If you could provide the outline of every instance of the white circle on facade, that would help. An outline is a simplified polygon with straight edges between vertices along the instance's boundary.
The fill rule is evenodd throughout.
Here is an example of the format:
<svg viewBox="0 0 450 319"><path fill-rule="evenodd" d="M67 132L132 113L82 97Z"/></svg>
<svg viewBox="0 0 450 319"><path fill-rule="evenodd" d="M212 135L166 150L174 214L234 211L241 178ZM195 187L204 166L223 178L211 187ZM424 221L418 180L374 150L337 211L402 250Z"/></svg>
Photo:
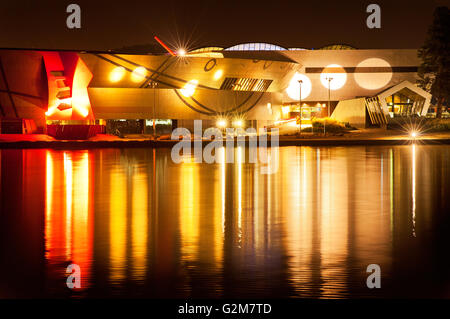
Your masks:
<svg viewBox="0 0 450 319"><path fill-rule="evenodd" d="M325 68L320 75L320 79L322 84L326 89L330 88L330 90L337 90L343 87L346 82L347 78L347 75L343 67L339 65L335 64L331 64L325 67Z"/></svg>
<svg viewBox="0 0 450 319"><path fill-rule="evenodd" d="M301 98L303 99L307 98L310 94L312 89L311 81L310 80L306 75L296 72L292 78L289 84L288 88L286 88L286 92L291 99L295 100L299 100L300 98L300 83L301 85ZM301 81L301 83L298 82Z"/></svg>
<svg viewBox="0 0 450 319"><path fill-rule="evenodd" d="M380 58L370 58L364 60L358 64L355 70L354 76L357 83L360 87L370 90L380 89L389 83L392 77L392 68L388 62Z"/></svg>

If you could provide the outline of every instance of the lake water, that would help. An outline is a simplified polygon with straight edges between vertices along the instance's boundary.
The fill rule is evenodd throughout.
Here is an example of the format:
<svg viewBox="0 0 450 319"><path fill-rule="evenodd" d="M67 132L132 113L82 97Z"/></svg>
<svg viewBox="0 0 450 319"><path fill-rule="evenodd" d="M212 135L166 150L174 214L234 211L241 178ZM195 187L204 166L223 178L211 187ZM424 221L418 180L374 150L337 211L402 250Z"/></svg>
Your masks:
<svg viewBox="0 0 450 319"><path fill-rule="evenodd" d="M273 174L261 174L261 164L246 163L246 148L236 149L234 163L172 163L169 149L21 150L1 150L0 277L0 297L50 297L58 298L115 297L183 298L188 297L277 297L332 298L367 297L450 297L450 164L450 146L407 145L403 146L307 147L280 147L277 171ZM73 262L81 268L81 288L72 290L66 287L66 267ZM369 289L366 284L367 268L372 263L381 267L381 289Z"/></svg>

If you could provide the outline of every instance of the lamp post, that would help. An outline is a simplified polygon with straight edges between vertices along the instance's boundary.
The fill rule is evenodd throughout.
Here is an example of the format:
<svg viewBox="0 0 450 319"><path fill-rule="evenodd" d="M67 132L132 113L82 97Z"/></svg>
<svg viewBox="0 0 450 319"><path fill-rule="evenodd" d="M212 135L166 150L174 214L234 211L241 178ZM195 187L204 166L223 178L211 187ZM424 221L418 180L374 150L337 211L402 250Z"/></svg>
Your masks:
<svg viewBox="0 0 450 319"><path fill-rule="evenodd" d="M326 78L328 81L328 104L327 117L331 116L330 115L330 84L333 79L332 77L328 77ZM326 120L324 120L324 134L325 136L326 132L325 126Z"/></svg>
<svg viewBox="0 0 450 319"><path fill-rule="evenodd" d="M301 134L302 117L302 113L301 100L302 100L301 93L301 89L303 81L302 80L298 80L299 86L299 105L300 115L299 132L300 136Z"/></svg>
<svg viewBox="0 0 450 319"><path fill-rule="evenodd" d="M155 141L156 137L156 121L155 117L156 113L155 111L156 97L156 93L155 89L157 85L157 82L153 81L151 82L151 86L153 90L153 97L154 101L153 106L153 118L152 122L153 126L153 138Z"/></svg>

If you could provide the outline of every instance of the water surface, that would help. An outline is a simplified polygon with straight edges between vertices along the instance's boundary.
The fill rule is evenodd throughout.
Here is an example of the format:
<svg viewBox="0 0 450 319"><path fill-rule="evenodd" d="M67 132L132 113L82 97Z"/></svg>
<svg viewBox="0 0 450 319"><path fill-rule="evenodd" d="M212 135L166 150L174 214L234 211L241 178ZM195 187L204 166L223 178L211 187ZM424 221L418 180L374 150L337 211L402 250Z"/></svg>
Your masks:
<svg viewBox="0 0 450 319"><path fill-rule="evenodd" d="M261 164L246 163L246 148L236 149L234 163L223 164L173 163L168 149L27 150L1 150L0 278L0 297L173 297L277 297L332 298L365 297L450 297L450 260L448 247L450 243L450 187L449 146L406 145L402 146L338 147L280 147L278 171L273 174L261 174ZM81 267L82 288L71 291L66 286L66 266L74 262ZM382 289L368 289L366 284L368 264L380 264Z"/></svg>

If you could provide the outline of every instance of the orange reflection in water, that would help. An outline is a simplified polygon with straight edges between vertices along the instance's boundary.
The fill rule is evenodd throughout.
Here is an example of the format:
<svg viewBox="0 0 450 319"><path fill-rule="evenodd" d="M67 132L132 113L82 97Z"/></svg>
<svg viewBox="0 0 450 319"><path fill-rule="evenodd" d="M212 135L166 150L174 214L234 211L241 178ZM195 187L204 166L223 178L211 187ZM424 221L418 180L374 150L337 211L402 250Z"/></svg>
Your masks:
<svg viewBox="0 0 450 319"><path fill-rule="evenodd" d="M198 248L199 226L199 213L198 204L199 200L198 193L199 186L198 179L198 173L199 165L190 161L191 162L182 163L180 169L180 188L179 192L180 196L179 217L180 229L182 261L192 261L196 259L198 253L197 246Z"/></svg>
<svg viewBox="0 0 450 319"><path fill-rule="evenodd" d="M133 279L141 282L144 280L146 269L147 250L148 230L148 175L144 168L136 166L133 171L132 182L133 191L132 192L132 230L131 228L132 236L132 275Z"/></svg>
<svg viewBox="0 0 450 319"><path fill-rule="evenodd" d="M81 269L81 289L88 288L91 273L93 242L93 222L90 212L90 199L89 156L87 151L68 152L46 151L46 181L45 234L46 258L50 264L71 263L79 265ZM58 269L62 272L66 269Z"/></svg>
<svg viewBox="0 0 450 319"><path fill-rule="evenodd" d="M253 164L245 161L246 148L235 148L235 163L225 163L225 147L217 151L221 162L212 164L185 163L175 164L164 161L171 155L163 150L119 150L46 152L46 212L45 229L46 260L62 269L70 262L78 263L82 268L82 279L87 280L91 274L93 253L93 208L96 208L95 286L110 290L139 295L166 296L293 296L328 298L363 296L373 293L365 288L366 268L370 263L380 264L384 277L389 278L398 245L403 244L407 247L412 244L411 229L420 236L432 221L433 197L429 192L434 182L424 168L429 167L444 170L429 157L422 155L430 149L419 145L391 148L365 147L346 148L280 147L279 168L274 174L261 174L261 163Z"/></svg>
<svg viewBox="0 0 450 319"><path fill-rule="evenodd" d="M109 210L110 222L109 226L110 232L110 281L114 284L124 280L126 276L126 266L127 222L127 180L124 171L118 168L114 168L110 174L110 205Z"/></svg>
<svg viewBox="0 0 450 319"><path fill-rule="evenodd" d="M282 150L283 156L279 177L283 191L283 207L286 223L286 241L287 255L291 256L288 269L297 294L305 296L325 298L344 297L353 282L362 282L365 268L361 267L358 271L350 271L351 264L347 265L350 260L365 260L367 264L379 263L387 274L390 268L390 260L378 252L391 251L390 222L390 206L383 203L389 199L384 182L389 179L389 169L382 169L386 162L382 156L378 158L361 156L361 158L348 158L346 148L328 148L324 149L305 147L301 148L286 148ZM374 199L369 201L359 200L364 198Z"/></svg>

